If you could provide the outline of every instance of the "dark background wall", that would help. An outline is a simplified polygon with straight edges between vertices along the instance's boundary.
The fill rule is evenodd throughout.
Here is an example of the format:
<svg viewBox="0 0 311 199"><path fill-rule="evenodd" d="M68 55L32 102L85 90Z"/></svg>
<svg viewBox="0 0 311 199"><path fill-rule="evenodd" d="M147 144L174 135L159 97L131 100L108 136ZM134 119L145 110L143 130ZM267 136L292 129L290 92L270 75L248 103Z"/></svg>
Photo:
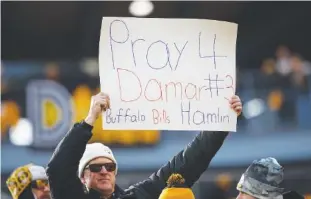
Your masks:
<svg viewBox="0 0 311 199"><path fill-rule="evenodd" d="M72 60L84 57L97 57L98 53L98 43L102 16L130 16L128 9L130 2L81 2L2 2L1 10L2 14L2 60L39 59L49 60L60 59ZM279 44L284 44L288 46L294 51L299 51L306 59L311 60L311 41L310 37L311 33L311 2L160 2L154 2L155 10L149 17L188 18L203 18L229 21L238 23L239 27L237 47L237 65L243 68L258 67L262 59L269 56L273 56L276 48Z"/></svg>

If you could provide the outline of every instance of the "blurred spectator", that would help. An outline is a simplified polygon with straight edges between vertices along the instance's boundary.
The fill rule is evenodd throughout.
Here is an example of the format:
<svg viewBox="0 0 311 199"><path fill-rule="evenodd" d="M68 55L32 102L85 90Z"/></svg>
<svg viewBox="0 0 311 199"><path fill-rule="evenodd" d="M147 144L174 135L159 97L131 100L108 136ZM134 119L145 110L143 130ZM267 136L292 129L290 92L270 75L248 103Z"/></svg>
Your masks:
<svg viewBox="0 0 311 199"><path fill-rule="evenodd" d="M264 100L266 105L268 109L265 110L260 116L249 121L249 124L254 124L256 123L261 126L261 123L265 123L265 127L267 132L275 129L279 121L278 112L281 108L283 104L284 98L282 88L286 82L285 77L279 74L276 70L276 61L272 58L264 59L260 68L260 73L254 75L255 79L256 96L260 99ZM260 132L264 129L260 128ZM249 127L253 128L252 125ZM288 83L287 87L290 85Z"/></svg>
<svg viewBox="0 0 311 199"><path fill-rule="evenodd" d="M48 63L45 68L45 72L46 78L50 80L57 81L59 80L60 76L59 66L55 63L53 62L49 63Z"/></svg>
<svg viewBox="0 0 311 199"><path fill-rule="evenodd" d="M51 198L50 194L50 190L47 178L44 167L32 164L28 164L20 167L14 170L7 180L6 183L9 190L11 194L13 199L49 199Z"/></svg>
<svg viewBox="0 0 311 199"><path fill-rule="evenodd" d="M292 123L296 124L296 122L300 120L297 119L297 114L296 107L299 99L303 96L307 96L309 92L308 79L307 73L306 70L306 65L304 65L304 62L302 58L298 55L293 55L289 60L290 68L291 66L291 71L286 79L287 82L288 80L289 85L288 87L287 84L284 84L283 91L285 96L284 101L284 102L280 111L280 116L284 123Z"/></svg>
<svg viewBox="0 0 311 199"><path fill-rule="evenodd" d="M289 49L285 46L280 46L277 50L276 55L277 59L276 62L272 59L267 59L263 61L261 68L261 72L257 79L256 83L256 87L260 96L267 96L268 104L271 110L279 110L279 114L281 121L285 124L291 125L296 123L297 118L297 114L296 105L300 99L302 95L309 95L310 91L308 80L308 76L311 72L311 65L307 62L303 60L300 56L296 54L292 54Z"/></svg>
<svg viewBox="0 0 311 199"><path fill-rule="evenodd" d="M217 176L215 180L215 183L211 184L204 188L205 191L201 194L201 198L227 199L229 198L229 190L232 184L232 179L230 175L231 174L223 173Z"/></svg>
<svg viewBox="0 0 311 199"><path fill-rule="evenodd" d="M280 74L284 76L288 75L291 72L290 61L289 61L291 53L288 47L282 45L278 47L276 51L276 71Z"/></svg>
<svg viewBox="0 0 311 199"><path fill-rule="evenodd" d="M297 125L300 128L310 129L311 125L308 118L310 117L308 115L311 111L311 101L310 97L311 91L310 84L310 77L308 77L309 69L310 66L298 55L295 55L291 57L291 62L292 71L289 76L289 78L291 85L291 95L288 95L288 100L292 100L290 105L293 107L294 111L293 117L296 119Z"/></svg>
<svg viewBox="0 0 311 199"><path fill-rule="evenodd" d="M262 89L266 90L275 89L280 87L282 82L282 77L276 70L276 62L274 59L270 58L266 59L265 59L262 64L260 69L260 73L257 77L256 82L256 88L258 89Z"/></svg>
<svg viewBox="0 0 311 199"><path fill-rule="evenodd" d="M308 78L307 76L309 71L307 63L298 55L295 55L290 58L291 73L290 74L290 81L293 89L297 92L299 92L296 94L307 94L309 91L308 82Z"/></svg>

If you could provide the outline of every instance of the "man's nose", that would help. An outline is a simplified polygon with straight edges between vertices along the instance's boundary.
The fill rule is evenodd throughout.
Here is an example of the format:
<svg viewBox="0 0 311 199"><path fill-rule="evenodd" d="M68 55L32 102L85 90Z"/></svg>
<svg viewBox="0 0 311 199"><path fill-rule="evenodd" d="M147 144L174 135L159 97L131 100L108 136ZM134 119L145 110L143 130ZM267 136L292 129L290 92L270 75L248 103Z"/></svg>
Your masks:
<svg viewBox="0 0 311 199"><path fill-rule="evenodd" d="M104 173L104 174L108 173L108 172L105 167L106 166L102 166L100 173Z"/></svg>

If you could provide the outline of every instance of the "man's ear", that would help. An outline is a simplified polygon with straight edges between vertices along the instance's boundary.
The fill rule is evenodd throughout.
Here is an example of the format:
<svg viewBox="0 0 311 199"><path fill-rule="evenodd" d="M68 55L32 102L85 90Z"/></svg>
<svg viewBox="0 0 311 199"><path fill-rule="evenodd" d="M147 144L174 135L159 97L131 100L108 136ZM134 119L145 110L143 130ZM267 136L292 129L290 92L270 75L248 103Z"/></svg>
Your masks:
<svg viewBox="0 0 311 199"><path fill-rule="evenodd" d="M86 182L85 177L85 173L83 171L82 176L80 179L83 184L87 183Z"/></svg>
<svg viewBox="0 0 311 199"><path fill-rule="evenodd" d="M81 183L82 182L85 194L86 193L90 192L89 191L89 190L86 184L86 177L85 179L86 176L84 172L83 171L82 176L80 179Z"/></svg>

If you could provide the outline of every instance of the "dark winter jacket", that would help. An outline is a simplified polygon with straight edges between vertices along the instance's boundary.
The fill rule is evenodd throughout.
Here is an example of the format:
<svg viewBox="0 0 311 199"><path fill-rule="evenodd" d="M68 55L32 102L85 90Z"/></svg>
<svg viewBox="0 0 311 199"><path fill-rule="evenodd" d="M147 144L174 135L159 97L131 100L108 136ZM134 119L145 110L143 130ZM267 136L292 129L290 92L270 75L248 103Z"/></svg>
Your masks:
<svg viewBox="0 0 311 199"><path fill-rule="evenodd" d="M123 190L116 185L112 199L158 199L161 192L166 186L166 181L172 173L179 173L186 179L186 184L190 187L198 180L200 176L207 168L210 162L222 145L224 140L228 134L228 132L201 132L196 137L196 138L166 164L144 181L138 183L131 186L127 189ZM46 171L48 176L52 197L55 199L100 199L100 194L93 190L86 193L84 187L77 175L79 161L85 151L86 145L92 136L92 128L93 127L84 122L76 123L59 144L56 149L49 163Z"/></svg>

